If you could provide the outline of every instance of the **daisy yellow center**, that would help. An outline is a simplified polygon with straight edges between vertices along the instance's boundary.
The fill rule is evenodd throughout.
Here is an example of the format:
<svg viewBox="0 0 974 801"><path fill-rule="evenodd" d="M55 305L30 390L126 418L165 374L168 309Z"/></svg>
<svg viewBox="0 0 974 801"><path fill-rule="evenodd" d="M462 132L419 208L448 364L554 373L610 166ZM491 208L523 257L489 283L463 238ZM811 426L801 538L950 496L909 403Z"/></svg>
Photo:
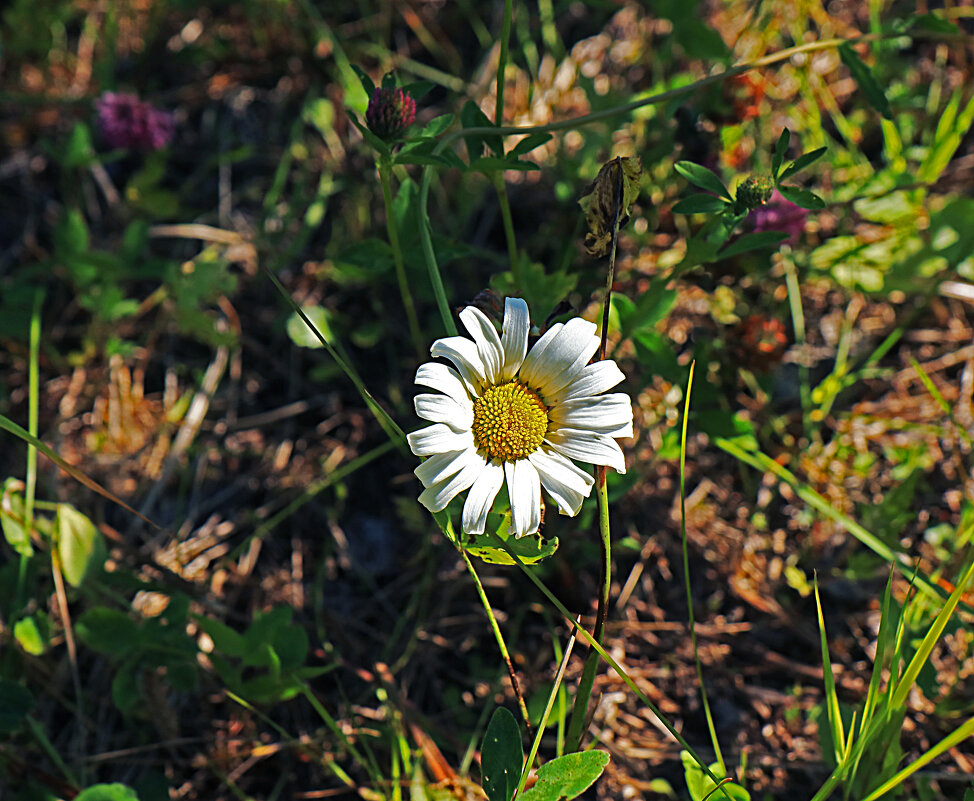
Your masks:
<svg viewBox="0 0 974 801"><path fill-rule="evenodd" d="M511 382L486 389L474 403L472 430L477 447L493 458L511 462L524 458L539 448L548 429L548 409L535 392L516 381Z"/></svg>

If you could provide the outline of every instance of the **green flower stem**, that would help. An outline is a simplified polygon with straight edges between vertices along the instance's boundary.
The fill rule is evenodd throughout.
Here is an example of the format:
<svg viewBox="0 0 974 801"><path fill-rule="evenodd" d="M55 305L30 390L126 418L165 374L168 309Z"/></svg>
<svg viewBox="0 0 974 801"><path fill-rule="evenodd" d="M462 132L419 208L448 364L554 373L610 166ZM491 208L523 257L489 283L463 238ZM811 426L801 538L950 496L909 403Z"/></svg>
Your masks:
<svg viewBox="0 0 974 801"><path fill-rule="evenodd" d="M605 466L596 466L595 482L599 508L601 557L600 590L596 620L593 632L593 639L601 645L607 616L609 596L611 587L611 535ZM619 223L624 192L624 173L621 160L618 156L615 160L616 168L616 191L608 269L599 348L596 359L603 360L606 352L608 323L615 269ZM599 652L593 649L588 655L579 684L566 741L576 751L580 749L588 712L588 706L599 660Z"/></svg>
<svg viewBox="0 0 974 801"><path fill-rule="evenodd" d="M520 262L518 255L512 216L509 201L506 185L502 172L498 171L493 174L492 178L499 201L507 246L509 262L515 285L523 292L524 288L522 281L523 277Z"/></svg>
<svg viewBox="0 0 974 801"><path fill-rule="evenodd" d="M391 185L392 162L390 156L382 156L378 166L385 208L386 224L402 301L406 313L411 339L421 362L425 356L424 340L420 329L411 292L408 285L395 217L394 218Z"/></svg>
<svg viewBox="0 0 974 801"><path fill-rule="evenodd" d="M525 702L519 687L512 661L500 628L479 577L465 549L461 545L458 549L475 584L481 602L486 612L494 635L508 670L511 683L527 730L530 734L532 730L530 719Z"/></svg>

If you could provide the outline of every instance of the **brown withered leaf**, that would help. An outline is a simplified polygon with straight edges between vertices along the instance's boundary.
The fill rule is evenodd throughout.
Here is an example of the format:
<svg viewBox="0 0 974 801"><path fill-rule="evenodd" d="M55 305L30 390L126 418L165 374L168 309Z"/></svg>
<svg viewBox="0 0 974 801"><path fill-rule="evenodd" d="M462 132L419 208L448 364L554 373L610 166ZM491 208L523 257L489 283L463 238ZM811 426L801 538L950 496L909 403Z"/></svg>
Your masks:
<svg viewBox="0 0 974 801"><path fill-rule="evenodd" d="M603 165L596 178L587 188L578 201L585 215L589 230L585 237L584 244L587 253L593 256L600 257L607 255L611 243L616 200L621 169L622 187L622 200L619 212L619 228L621 229L629 220L633 205L639 193L639 180L642 170L640 158L634 157L617 157Z"/></svg>

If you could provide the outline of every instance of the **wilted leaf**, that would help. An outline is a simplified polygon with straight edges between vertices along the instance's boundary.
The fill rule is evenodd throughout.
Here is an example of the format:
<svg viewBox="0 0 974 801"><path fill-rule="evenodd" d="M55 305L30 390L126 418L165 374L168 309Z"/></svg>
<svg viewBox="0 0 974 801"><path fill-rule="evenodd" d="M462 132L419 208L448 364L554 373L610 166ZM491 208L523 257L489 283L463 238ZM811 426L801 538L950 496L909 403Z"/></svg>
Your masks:
<svg viewBox="0 0 974 801"><path fill-rule="evenodd" d="M618 209L618 228L622 228L628 221L635 201L639 193L639 181L642 171L641 163L638 157L618 157L602 166L594 182L586 189L578 201L586 217L590 232L585 236L585 249L591 255L598 257L605 256L609 250L616 213L616 205L621 193L621 202Z"/></svg>

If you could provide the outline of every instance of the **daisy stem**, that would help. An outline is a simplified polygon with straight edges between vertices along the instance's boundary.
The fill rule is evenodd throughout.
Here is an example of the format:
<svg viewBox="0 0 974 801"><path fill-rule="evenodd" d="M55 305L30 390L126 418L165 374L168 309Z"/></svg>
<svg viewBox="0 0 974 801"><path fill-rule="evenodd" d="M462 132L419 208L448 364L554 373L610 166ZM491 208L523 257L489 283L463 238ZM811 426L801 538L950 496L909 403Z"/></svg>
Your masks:
<svg viewBox="0 0 974 801"><path fill-rule="evenodd" d="M522 282L523 277L520 262L518 255L511 210L503 172L499 171L493 174L493 180L499 201L507 246L511 272L515 285L522 293L524 289Z"/></svg>
<svg viewBox="0 0 974 801"><path fill-rule="evenodd" d="M465 549L461 545L458 549L475 584L481 602L487 614L491 627L508 670L509 675L513 690L517 699L519 708L527 730L530 736L532 731L530 720L524 699L520 690L511 658L501 631L480 579Z"/></svg>
<svg viewBox="0 0 974 801"><path fill-rule="evenodd" d="M606 619L611 583L611 535L605 466L596 466L595 485L599 508L601 553L602 557L597 615L592 638L601 646ZM600 343L596 360L604 360L606 351L608 322L614 276L620 213L623 199L624 175L621 158L617 157L615 161L617 182L607 280L603 309ZM589 652L580 680L567 738L568 744L574 744L574 751L580 750L588 709L588 705L600 656L598 651L594 649Z"/></svg>
<svg viewBox="0 0 974 801"><path fill-rule="evenodd" d="M402 301L406 314L411 338L420 361L424 358L425 350L413 299L407 281L396 221L393 212L393 205L391 187L391 177L392 167L391 158L384 156L380 160L378 166L385 208L386 225Z"/></svg>

